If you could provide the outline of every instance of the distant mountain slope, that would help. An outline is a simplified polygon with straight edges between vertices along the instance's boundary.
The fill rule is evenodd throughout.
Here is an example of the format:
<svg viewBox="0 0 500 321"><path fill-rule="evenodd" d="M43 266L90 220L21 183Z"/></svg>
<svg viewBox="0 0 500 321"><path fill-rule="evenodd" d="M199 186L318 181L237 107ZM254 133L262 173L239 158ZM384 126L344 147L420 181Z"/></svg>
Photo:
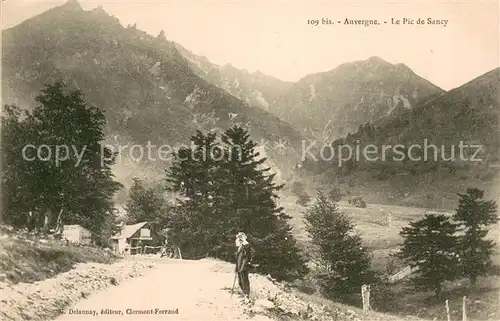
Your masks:
<svg viewBox="0 0 500 321"><path fill-rule="evenodd" d="M71 1L30 19L2 33L2 69L3 103L16 103L26 107L34 103L33 98L46 83L61 79L73 87L81 89L89 102L104 109L108 122L106 130L113 143L117 140L122 144L145 144L149 141L155 145L185 143L196 129L221 130L235 124L250 126L252 137L257 140L264 139L271 141L282 139L294 147L300 144L301 136L293 127L262 109L245 103L194 74L185 59L177 50L175 44L166 40L163 32L155 38L133 27L123 28L117 18L110 16L100 8L85 12L76 1Z"/></svg>
<svg viewBox="0 0 500 321"><path fill-rule="evenodd" d="M187 59L191 68L197 75L211 83L227 91L227 92L252 105L266 109L282 94L291 88L294 83L282 81L271 76L266 75L258 71L253 73L243 70L238 69L229 64L221 66L212 63L205 57L197 55L186 49L179 44L175 44L180 53Z"/></svg>
<svg viewBox="0 0 500 321"><path fill-rule="evenodd" d="M495 186L498 180L500 141L499 133L500 129L500 68L497 68L459 87L409 110L383 118L373 123L364 124L356 133L337 140L332 144L336 152L341 145L358 146L361 152L368 145L374 145L378 152L369 154L369 160L363 153L358 161L353 158L339 166L336 156L333 161L325 161L328 155L316 162L309 160L305 167L322 176L335 177L336 182L348 183L348 188L362 194L372 202L392 203L416 206L448 207L455 206L457 200L456 193L465 191L466 187L477 187L486 190L489 197L498 197L498 191ZM399 153L394 152L396 145L400 145ZM383 152L384 145L388 149Z"/></svg>
<svg viewBox="0 0 500 321"><path fill-rule="evenodd" d="M444 91L416 74L406 66L402 64L393 65L377 57L372 57L366 60L346 63L330 71L308 75L302 79L270 106L269 110L279 116L307 134L327 139L342 137L348 133L353 132L362 124L375 121L390 114L394 114L409 109L426 100L441 95Z"/></svg>
<svg viewBox="0 0 500 321"><path fill-rule="evenodd" d="M465 84L421 105L414 109L405 111L399 115L384 118L374 124L379 129L376 134L379 141L384 139L385 143L398 142L408 143L413 142L422 142L424 138L436 144L457 144L461 141L471 143L477 143L482 145L486 156L492 161L498 160L499 142L500 90L500 67L482 75Z"/></svg>

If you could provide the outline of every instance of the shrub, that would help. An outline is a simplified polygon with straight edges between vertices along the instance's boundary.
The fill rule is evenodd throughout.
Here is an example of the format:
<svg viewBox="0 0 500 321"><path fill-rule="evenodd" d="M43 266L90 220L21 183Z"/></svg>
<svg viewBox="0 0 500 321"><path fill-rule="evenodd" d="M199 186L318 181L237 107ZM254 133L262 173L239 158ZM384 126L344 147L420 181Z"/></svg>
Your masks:
<svg viewBox="0 0 500 321"><path fill-rule="evenodd" d="M292 193L297 196L300 196L306 192L305 184L299 181L296 181L292 183L291 188Z"/></svg>
<svg viewBox="0 0 500 321"><path fill-rule="evenodd" d="M351 205L360 208L366 208L366 203L362 198L361 196L354 196L356 197L351 197L348 202L350 206Z"/></svg>
<svg viewBox="0 0 500 321"><path fill-rule="evenodd" d="M297 200L296 203L304 207L308 206L308 205L311 200L310 196L305 193L300 195L299 195Z"/></svg>
<svg viewBox="0 0 500 321"><path fill-rule="evenodd" d="M396 297L397 294L395 290L391 285L386 282L380 280L372 285L370 291L370 304L375 310L384 311L391 311L394 306L394 303L397 298Z"/></svg>
<svg viewBox="0 0 500 321"><path fill-rule="evenodd" d="M389 174L387 170L385 169L379 169L375 175L374 176L375 179L384 181L389 179Z"/></svg>

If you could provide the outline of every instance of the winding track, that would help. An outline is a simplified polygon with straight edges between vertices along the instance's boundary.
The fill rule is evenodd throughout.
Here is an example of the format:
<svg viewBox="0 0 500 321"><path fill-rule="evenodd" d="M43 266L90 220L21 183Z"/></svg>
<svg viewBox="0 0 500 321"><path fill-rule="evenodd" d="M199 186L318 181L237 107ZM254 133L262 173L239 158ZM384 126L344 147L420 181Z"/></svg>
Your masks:
<svg viewBox="0 0 500 321"><path fill-rule="evenodd" d="M243 307L239 304L238 291L232 298L230 294L234 274L231 266L216 261L208 260L193 261L166 259L155 259L155 267L145 275L140 277L109 288L80 301L75 305L65 310L65 314L58 317L55 321L76 321L99 320L106 321L125 320L148 321L161 320L166 321L191 320L218 321L249 320L248 316L243 313ZM91 311L95 310L98 315L93 316L86 314L70 314L70 310ZM154 310L153 314L126 314L132 310ZM172 314L160 314L160 310L175 310L179 312ZM103 314L105 309L119 311L121 314Z"/></svg>

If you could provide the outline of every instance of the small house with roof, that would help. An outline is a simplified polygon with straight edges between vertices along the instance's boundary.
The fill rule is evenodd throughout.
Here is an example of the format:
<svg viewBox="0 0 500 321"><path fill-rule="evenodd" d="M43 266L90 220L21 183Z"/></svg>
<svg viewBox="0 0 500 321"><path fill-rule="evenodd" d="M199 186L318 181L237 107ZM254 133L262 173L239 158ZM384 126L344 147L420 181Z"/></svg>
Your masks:
<svg viewBox="0 0 500 321"><path fill-rule="evenodd" d="M151 226L148 222L135 223L137 224L123 226L121 231L110 239L113 250L118 253L123 254L137 254L154 253L158 251L164 237L158 234Z"/></svg>

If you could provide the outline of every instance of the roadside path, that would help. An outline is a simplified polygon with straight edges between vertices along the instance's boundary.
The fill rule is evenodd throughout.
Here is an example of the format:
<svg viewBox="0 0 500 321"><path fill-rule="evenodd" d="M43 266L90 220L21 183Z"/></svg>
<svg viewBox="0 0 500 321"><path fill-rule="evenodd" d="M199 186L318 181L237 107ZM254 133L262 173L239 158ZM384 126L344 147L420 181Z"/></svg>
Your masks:
<svg viewBox="0 0 500 321"><path fill-rule="evenodd" d="M231 298L230 291L234 275L231 267L212 260L191 261L181 260L162 259L155 262L156 267L142 277L130 280L97 293L69 308L65 309L65 313L56 319L56 321L75 321L98 320L106 321L125 320L149 321L160 320L176 321L181 320L202 320L206 321L225 320L250 320L248 316L243 313L243 308L239 303L240 298L238 292ZM131 314L144 311L145 310L152 310L152 314Z"/></svg>

